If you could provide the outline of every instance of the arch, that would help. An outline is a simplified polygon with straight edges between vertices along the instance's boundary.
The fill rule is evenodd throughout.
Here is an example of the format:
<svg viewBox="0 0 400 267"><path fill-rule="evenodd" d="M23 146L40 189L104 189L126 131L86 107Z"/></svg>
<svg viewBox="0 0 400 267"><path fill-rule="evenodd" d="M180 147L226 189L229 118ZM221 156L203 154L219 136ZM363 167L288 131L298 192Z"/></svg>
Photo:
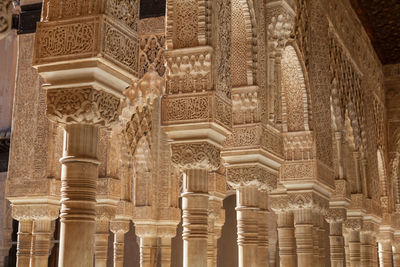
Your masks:
<svg viewBox="0 0 400 267"><path fill-rule="evenodd" d="M251 0L250 1L250 5L247 0L233 0L232 3L231 32L231 66L232 86L235 87L250 85L254 85L254 67L253 65L256 49L252 48L256 42L256 35L254 13L252 10ZM242 63L246 62L246 64Z"/></svg>
<svg viewBox="0 0 400 267"><path fill-rule="evenodd" d="M299 60L298 55L295 49L292 45L287 45L282 54L281 69L282 77L281 81L282 95L282 124L284 132L306 131L310 130L309 123L309 102L303 70L302 66Z"/></svg>

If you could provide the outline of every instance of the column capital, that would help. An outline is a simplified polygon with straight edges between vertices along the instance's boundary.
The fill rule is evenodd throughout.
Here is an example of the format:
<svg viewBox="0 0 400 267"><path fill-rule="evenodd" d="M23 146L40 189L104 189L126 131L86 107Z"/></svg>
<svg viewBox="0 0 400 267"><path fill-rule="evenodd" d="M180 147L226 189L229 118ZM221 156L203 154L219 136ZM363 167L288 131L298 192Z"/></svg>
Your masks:
<svg viewBox="0 0 400 267"><path fill-rule="evenodd" d="M173 164L182 169L194 169L217 170L220 166L220 148L208 142L197 142L193 143L172 143L171 145L172 155L171 159Z"/></svg>
<svg viewBox="0 0 400 267"><path fill-rule="evenodd" d="M121 220L115 219L117 220L112 220L110 223L110 229L114 234L119 233L126 233L129 231L130 227L130 221L128 220Z"/></svg>
<svg viewBox="0 0 400 267"><path fill-rule="evenodd" d="M330 208L327 210L327 214L325 216L325 220L329 223L341 223L345 221L346 219L346 210L343 208Z"/></svg>
<svg viewBox="0 0 400 267"><path fill-rule="evenodd" d="M46 114L49 119L53 121L64 125L77 123L88 124L93 124L101 126L109 127L118 121L120 100L116 95L90 87L81 87L77 88L51 89L47 90L47 107Z"/></svg>
<svg viewBox="0 0 400 267"><path fill-rule="evenodd" d="M12 213L12 218L13 218L19 221L47 220L56 220L59 216L59 211L60 207L58 203L51 204L39 203L24 203L22 204L13 202L11 203Z"/></svg>
<svg viewBox="0 0 400 267"><path fill-rule="evenodd" d="M363 222L361 218L347 218L344 223L344 226L347 230L352 231L360 231L362 227Z"/></svg>
<svg viewBox="0 0 400 267"><path fill-rule="evenodd" d="M237 188L243 186L256 186L259 190L273 191L276 187L278 178L278 174L271 171L265 168L260 165L249 165L245 166L232 166L227 168L227 183L234 188Z"/></svg>

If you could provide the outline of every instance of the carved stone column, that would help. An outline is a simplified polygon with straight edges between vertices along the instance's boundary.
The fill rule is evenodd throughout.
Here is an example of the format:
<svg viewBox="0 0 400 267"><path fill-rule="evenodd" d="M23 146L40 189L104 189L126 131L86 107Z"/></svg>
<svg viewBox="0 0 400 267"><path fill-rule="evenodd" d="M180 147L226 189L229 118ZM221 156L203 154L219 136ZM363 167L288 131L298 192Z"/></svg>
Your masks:
<svg viewBox="0 0 400 267"><path fill-rule="evenodd" d="M81 267L93 266L96 198L99 160L97 158L97 151L99 127L111 127L118 119L120 100L123 96L122 91L137 77L138 61L137 23L139 10L137 1L121 2L109 1L105 3L85 1L75 4L62 0L55 2L44 0L41 21L37 26L34 51L33 64L45 81L43 88L47 90L47 118L64 126L64 138L61 178L62 183L61 196L59 267ZM125 11L124 16L118 12L123 6ZM54 32L64 32L60 36Z"/></svg>
<svg viewBox="0 0 400 267"><path fill-rule="evenodd" d="M391 267L393 263L392 262L392 245L390 241L388 240L380 240L379 245L379 266L386 267Z"/></svg>
<svg viewBox="0 0 400 267"><path fill-rule="evenodd" d="M398 237L396 237L394 238L393 247L393 266L396 267L400 267L400 243Z"/></svg>
<svg viewBox="0 0 400 267"><path fill-rule="evenodd" d="M257 253L258 261L258 267L269 267L269 238L268 219L270 218L268 208L268 195L266 191L260 191L258 199L259 204L258 219L258 249Z"/></svg>
<svg viewBox="0 0 400 267"><path fill-rule="evenodd" d="M344 243L345 259L345 266L352 266L350 265L350 261L349 244L349 233L346 228L343 228Z"/></svg>
<svg viewBox="0 0 400 267"><path fill-rule="evenodd" d="M114 220L110 222L110 230L114 233L113 252L113 267L123 267L124 263L124 238L125 234L129 231L130 221L128 220Z"/></svg>
<svg viewBox="0 0 400 267"><path fill-rule="evenodd" d="M158 245L157 240L158 242L157 237L140 237L140 266L143 267L154 267L156 266L157 258L156 260L157 254L157 249Z"/></svg>
<svg viewBox="0 0 400 267"><path fill-rule="evenodd" d="M374 254L376 255L375 239L374 223L370 221L364 221L363 224L360 234L361 250L360 248L361 254L361 266L372 267L374 263Z"/></svg>
<svg viewBox="0 0 400 267"><path fill-rule="evenodd" d="M95 266L98 267L106 267L107 265L107 252L108 248L109 226L109 221L107 220L102 220L98 219L100 220L96 220L95 242Z"/></svg>
<svg viewBox="0 0 400 267"><path fill-rule="evenodd" d="M48 266L48 259L50 252L50 243L54 229L51 228L52 221L58 218L59 212L58 200L49 198L47 199L48 203L41 203L38 199L39 204L34 204L34 200L26 198L27 204L21 199L17 200L12 198L12 217L19 221L18 239L17 246L17 267L24 267L28 266L37 267Z"/></svg>
<svg viewBox="0 0 400 267"><path fill-rule="evenodd" d="M114 218L116 214L116 210L119 203L120 195L121 191L120 186L120 180L114 179L107 177L102 177L97 180L96 215L95 245L95 267L107 267L108 249L108 242L110 221Z"/></svg>
<svg viewBox="0 0 400 267"><path fill-rule="evenodd" d="M217 267L217 261L218 249L217 242L221 235L221 231L225 220L223 205L222 201L224 197L216 193L218 192L213 190L213 186L210 186L216 181L212 178L221 178L213 174L209 174L209 193L212 194L209 198L209 210L208 241L208 262L207 267ZM226 184L224 181L225 187L226 189Z"/></svg>
<svg viewBox="0 0 400 267"><path fill-rule="evenodd" d="M207 267L207 255L208 221L208 174L207 170L195 169L187 170L184 180L184 184L182 196L183 226L184 256L184 266L187 267L192 266Z"/></svg>
<svg viewBox="0 0 400 267"><path fill-rule="evenodd" d="M175 225L167 227L160 227L159 231L160 241L161 264L161 267L170 267L171 265L171 241L174 236L175 238L176 232L176 227Z"/></svg>
<svg viewBox="0 0 400 267"><path fill-rule="evenodd" d="M303 209L294 210L295 229L296 241L297 261L297 265L300 267L312 266L313 264L313 221L312 217L313 213L311 208L305 208Z"/></svg>
<svg viewBox="0 0 400 267"><path fill-rule="evenodd" d="M237 213L237 227L239 259L239 267L257 267L258 232L258 191L257 187L253 186L241 186L236 189L237 201L236 209Z"/></svg>
<svg viewBox="0 0 400 267"><path fill-rule="evenodd" d="M342 225L346 217L346 210L338 208L339 209L330 208L326 216L326 219L329 224L330 255L331 267L344 267L345 261L345 247L343 233L342 229Z"/></svg>
<svg viewBox="0 0 400 267"><path fill-rule="evenodd" d="M325 236L324 219L322 215L319 215L318 226L318 232L317 230L319 241L319 265L320 267L324 267L325 265L326 251L327 251L325 248Z"/></svg>
<svg viewBox="0 0 400 267"><path fill-rule="evenodd" d="M360 237L360 232L362 224L362 220L360 219L356 219L350 218L345 221L345 227L347 228L348 234L348 240L349 254L350 266L353 267L360 267L361 265L361 257L360 252L361 248Z"/></svg>
<svg viewBox="0 0 400 267"><path fill-rule="evenodd" d="M316 266L320 266L319 252L320 244L321 246L320 241L318 233L319 227L319 214L316 210L312 215L313 225L312 233L313 239L313 254L314 262Z"/></svg>
<svg viewBox="0 0 400 267"><path fill-rule="evenodd" d="M30 257L32 238L32 228L33 224L32 220L21 220L19 221L17 244L17 262L16 266L19 267L25 267L30 265Z"/></svg>
<svg viewBox="0 0 400 267"><path fill-rule="evenodd" d="M51 218L46 219L42 218L43 219L35 220L33 223L32 239L31 256L30 267L42 267L48 265L48 258L50 254L50 243L54 230L51 226L52 222Z"/></svg>
<svg viewBox="0 0 400 267"><path fill-rule="evenodd" d="M279 244L279 248L280 266L283 267L296 267L296 249L295 236L294 221L294 217L293 213L289 211L285 212L282 211L277 213L278 240Z"/></svg>

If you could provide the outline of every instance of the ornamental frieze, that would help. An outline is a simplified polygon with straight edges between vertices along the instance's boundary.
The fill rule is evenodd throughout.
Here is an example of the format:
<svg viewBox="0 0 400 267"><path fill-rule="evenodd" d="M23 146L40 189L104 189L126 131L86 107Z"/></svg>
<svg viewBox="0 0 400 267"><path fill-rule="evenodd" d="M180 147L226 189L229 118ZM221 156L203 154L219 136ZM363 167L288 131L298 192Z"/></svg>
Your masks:
<svg viewBox="0 0 400 267"><path fill-rule="evenodd" d="M35 40L35 49L33 65L41 65L53 62L57 62L75 59L97 58L99 53L103 59L106 59L130 73L134 75L138 74L138 47L137 34L129 29L117 24L108 18L100 15L70 19L65 21L43 22L38 24Z"/></svg>

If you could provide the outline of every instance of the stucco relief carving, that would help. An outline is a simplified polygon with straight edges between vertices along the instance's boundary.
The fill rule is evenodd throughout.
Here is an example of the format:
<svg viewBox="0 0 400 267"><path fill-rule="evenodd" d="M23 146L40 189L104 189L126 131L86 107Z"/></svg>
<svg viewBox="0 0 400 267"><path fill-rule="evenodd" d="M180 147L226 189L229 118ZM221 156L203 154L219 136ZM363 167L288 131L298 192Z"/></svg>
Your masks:
<svg viewBox="0 0 400 267"><path fill-rule="evenodd" d="M62 124L77 123L90 123L97 124L108 127L113 123L118 121L118 113L120 102L119 98L111 94L91 88L73 88L69 89L53 89L47 91L47 107L46 114L49 119Z"/></svg>
<svg viewBox="0 0 400 267"><path fill-rule="evenodd" d="M213 83L211 70L213 48L209 47L199 47L195 48L167 51L165 53L165 58L167 65L166 75L167 81L167 94L188 93L210 91L213 87Z"/></svg>
<svg viewBox="0 0 400 267"><path fill-rule="evenodd" d="M12 14L12 1L10 0L1 0L0 3L0 40L7 36L10 30L11 30Z"/></svg>
<svg viewBox="0 0 400 267"><path fill-rule="evenodd" d="M139 0L107 0L105 8L106 13L112 17L120 21L127 26L136 32L138 30L139 10Z"/></svg>
<svg viewBox="0 0 400 267"><path fill-rule="evenodd" d="M290 15L286 14L280 14L277 16L273 16L269 25L268 26L268 40L271 47L271 48L276 49L281 49L285 47L286 43L290 37L290 35L293 29L293 23L294 25L293 19Z"/></svg>

